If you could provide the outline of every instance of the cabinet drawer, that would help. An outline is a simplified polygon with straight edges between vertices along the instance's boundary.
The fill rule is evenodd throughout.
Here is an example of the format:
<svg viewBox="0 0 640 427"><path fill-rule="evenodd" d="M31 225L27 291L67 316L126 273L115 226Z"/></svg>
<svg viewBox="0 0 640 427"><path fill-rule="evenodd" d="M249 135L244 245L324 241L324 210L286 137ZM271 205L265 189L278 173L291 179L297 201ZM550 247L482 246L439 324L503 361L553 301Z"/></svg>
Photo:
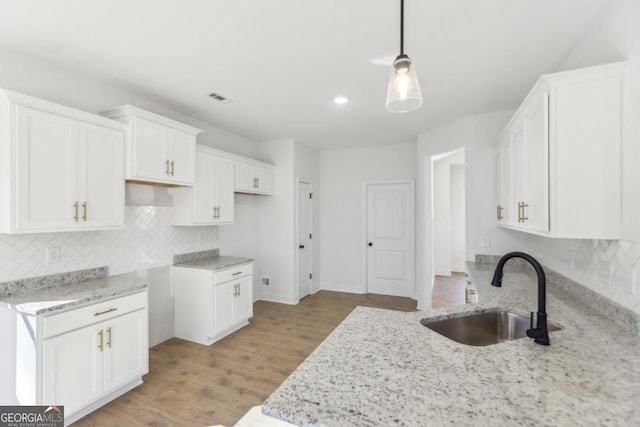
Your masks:
<svg viewBox="0 0 640 427"><path fill-rule="evenodd" d="M43 336L45 339L62 333L76 329L95 323L102 322L111 318L139 309L147 307L147 292L145 291L130 295L93 304L43 318Z"/></svg>
<svg viewBox="0 0 640 427"><path fill-rule="evenodd" d="M253 264L249 263L230 268L225 270L214 273L214 284L219 284L242 277L244 277L252 274L252 265Z"/></svg>

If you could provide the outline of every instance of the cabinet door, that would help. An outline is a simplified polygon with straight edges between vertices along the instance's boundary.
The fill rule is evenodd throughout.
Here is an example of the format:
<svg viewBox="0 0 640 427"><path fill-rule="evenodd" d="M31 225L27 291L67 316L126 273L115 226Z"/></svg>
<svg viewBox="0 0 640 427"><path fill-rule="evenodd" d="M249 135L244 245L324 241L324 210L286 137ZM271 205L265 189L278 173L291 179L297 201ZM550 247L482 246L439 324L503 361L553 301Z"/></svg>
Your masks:
<svg viewBox="0 0 640 427"><path fill-rule="evenodd" d="M145 308L113 319L103 324L104 337L104 392L106 393L123 385L148 372L148 313Z"/></svg>
<svg viewBox="0 0 640 427"><path fill-rule="evenodd" d="M254 169L253 165L241 162L236 162L235 167L235 189L236 191L252 193L256 191L256 183L255 178Z"/></svg>
<svg viewBox="0 0 640 427"><path fill-rule="evenodd" d="M17 107L17 126L17 194L16 231L45 231L74 228L78 226L75 219L78 185L78 125L77 121L24 107Z"/></svg>
<svg viewBox="0 0 640 427"><path fill-rule="evenodd" d="M216 158L206 153L198 153L196 160L196 173L195 182L193 188L193 224L209 224L214 223L215 192L216 170Z"/></svg>
<svg viewBox="0 0 640 427"><path fill-rule="evenodd" d="M135 117L133 126L134 132L134 158L132 163L133 171L133 176L127 178L136 179L143 179L147 178L162 181L167 181L170 177L170 162L168 150L168 128L155 122L138 117Z"/></svg>
<svg viewBox="0 0 640 427"><path fill-rule="evenodd" d="M215 184L216 191L215 196L218 209L218 218L216 218L216 223L232 223L234 218L234 164L233 160L226 158L220 157L216 159L216 169Z"/></svg>
<svg viewBox="0 0 640 427"><path fill-rule="evenodd" d="M80 204L80 212L79 225L83 228L103 228L124 226L124 132L84 123L79 123L79 181L78 200Z"/></svg>
<svg viewBox="0 0 640 427"><path fill-rule="evenodd" d="M513 193L514 197L511 203L511 207L514 211L515 222L511 225L518 228L525 228L524 222L526 217L522 211L527 209L520 206L527 203L528 197L528 171L527 150L524 132L523 122L519 122L514 128L511 134Z"/></svg>
<svg viewBox="0 0 640 427"><path fill-rule="evenodd" d="M257 180L257 191L261 193L272 194L274 189L274 173L273 169L259 166L255 166L255 172Z"/></svg>
<svg viewBox="0 0 640 427"><path fill-rule="evenodd" d="M93 325L49 339L43 341L43 396L41 404L48 404L64 405L66 414L68 415L75 412L101 396L103 388L103 352L100 346L101 342L100 334L102 330L101 325ZM104 335L102 341L104 349Z"/></svg>
<svg viewBox="0 0 640 427"><path fill-rule="evenodd" d="M237 295L235 298L235 313L234 317L237 322L247 320L253 316L253 276L248 276L234 283L237 285Z"/></svg>
<svg viewBox="0 0 640 427"><path fill-rule="evenodd" d="M168 129L170 142L169 158L170 164L170 175L169 180L176 183L193 184L195 179L196 149L196 136L174 129Z"/></svg>
<svg viewBox="0 0 640 427"><path fill-rule="evenodd" d="M216 335L233 326L235 322L234 315L234 302L237 282L232 281L217 285L214 288L214 330Z"/></svg>
<svg viewBox="0 0 640 427"><path fill-rule="evenodd" d="M549 145L548 130L548 92L540 92L535 95L531 103L524 113L524 125L526 145L526 154L528 165L527 195L525 213L525 224L527 229L539 231L549 231L549 160L548 149Z"/></svg>
<svg viewBox="0 0 640 427"><path fill-rule="evenodd" d="M509 136L501 147L499 159L500 164L499 169L499 191L502 210L501 208L502 219L500 223L510 226L517 222L517 210L514 208L518 205L514 201L513 189L512 166L513 161L512 158L512 142Z"/></svg>

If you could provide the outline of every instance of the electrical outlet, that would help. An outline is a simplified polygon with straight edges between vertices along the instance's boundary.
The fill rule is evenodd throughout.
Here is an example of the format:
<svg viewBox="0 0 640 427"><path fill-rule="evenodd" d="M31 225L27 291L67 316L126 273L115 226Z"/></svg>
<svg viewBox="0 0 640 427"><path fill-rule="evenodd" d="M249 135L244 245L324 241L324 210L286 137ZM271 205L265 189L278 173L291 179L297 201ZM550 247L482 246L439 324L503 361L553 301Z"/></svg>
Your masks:
<svg viewBox="0 0 640 427"><path fill-rule="evenodd" d="M490 237L486 236L482 236L484 237L481 237L481 241L480 243L481 247L485 248L489 248L490 246Z"/></svg>
<svg viewBox="0 0 640 427"><path fill-rule="evenodd" d="M51 248L46 248L45 253L45 260L46 264L51 264L56 263L60 261L60 248L54 247L49 247Z"/></svg>
<svg viewBox="0 0 640 427"><path fill-rule="evenodd" d="M270 284L270 278L266 277L262 277L262 284L266 286L269 286Z"/></svg>

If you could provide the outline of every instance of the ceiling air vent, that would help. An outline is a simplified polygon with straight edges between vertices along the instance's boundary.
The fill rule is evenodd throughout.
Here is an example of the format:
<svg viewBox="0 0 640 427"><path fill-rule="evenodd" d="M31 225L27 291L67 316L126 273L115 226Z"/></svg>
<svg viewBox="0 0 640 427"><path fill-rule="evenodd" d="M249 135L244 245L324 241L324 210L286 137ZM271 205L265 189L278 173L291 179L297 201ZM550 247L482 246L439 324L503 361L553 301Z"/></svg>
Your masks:
<svg viewBox="0 0 640 427"><path fill-rule="evenodd" d="M210 97L222 103L229 103L230 101L229 99L221 95L214 92L213 92L209 94L209 98Z"/></svg>

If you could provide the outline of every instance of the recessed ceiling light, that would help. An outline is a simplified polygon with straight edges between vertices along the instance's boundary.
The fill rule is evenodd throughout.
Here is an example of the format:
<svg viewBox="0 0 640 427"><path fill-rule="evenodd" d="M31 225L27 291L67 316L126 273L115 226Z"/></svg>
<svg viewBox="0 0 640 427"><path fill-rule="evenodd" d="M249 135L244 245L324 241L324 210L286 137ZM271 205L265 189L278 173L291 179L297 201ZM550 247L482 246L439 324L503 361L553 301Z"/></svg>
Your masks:
<svg viewBox="0 0 640 427"><path fill-rule="evenodd" d="M345 96L336 96L333 101L334 101L334 103L339 105L348 103L349 101L349 99Z"/></svg>

